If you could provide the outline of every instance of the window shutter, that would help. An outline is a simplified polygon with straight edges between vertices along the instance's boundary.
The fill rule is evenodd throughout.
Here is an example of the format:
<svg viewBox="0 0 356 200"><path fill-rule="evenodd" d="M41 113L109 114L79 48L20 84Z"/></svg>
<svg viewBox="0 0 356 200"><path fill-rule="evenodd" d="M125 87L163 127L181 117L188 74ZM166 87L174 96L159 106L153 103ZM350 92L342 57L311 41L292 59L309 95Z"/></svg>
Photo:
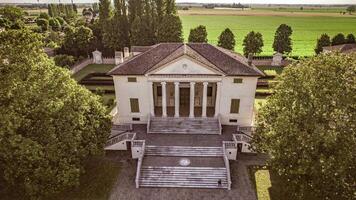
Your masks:
<svg viewBox="0 0 356 200"><path fill-rule="evenodd" d="M130 101L131 111L132 113L136 113L140 112L139 109L139 102L137 98L131 98Z"/></svg>
<svg viewBox="0 0 356 200"><path fill-rule="evenodd" d="M231 102L230 113L239 113L240 101L240 99L231 99Z"/></svg>

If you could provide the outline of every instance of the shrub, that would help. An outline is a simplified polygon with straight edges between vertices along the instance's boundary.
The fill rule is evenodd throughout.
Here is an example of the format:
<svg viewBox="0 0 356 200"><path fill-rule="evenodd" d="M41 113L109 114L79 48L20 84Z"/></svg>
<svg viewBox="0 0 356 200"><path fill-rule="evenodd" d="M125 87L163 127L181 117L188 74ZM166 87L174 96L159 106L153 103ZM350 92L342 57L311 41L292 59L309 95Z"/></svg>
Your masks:
<svg viewBox="0 0 356 200"><path fill-rule="evenodd" d="M54 57L54 61L57 66L63 67L68 69L76 63L76 58L74 56L66 55L57 55Z"/></svg>
<svg viewBox="0 0 356 200"><path fill-rule="evenodd" d="M36 21L36 24L41 28L42 32L44 32L48 30L49 28L49 21L46 19L42 18L38 18Z"/></svg>
<svg viewBox="0 0 356 200"><path fill-rule="evenodd" d="M40 13L39 17L37 18L40 19L44 19L49 20L50 18L50 16L46 13Z"/></svg>
<svg viewBox="0 0 356 200"><path fill-rule="evenodd" d="M52 30L57 31L61 30L61 25L59 21L55 18L51 18L49 21L49 25L51 26Z"/></svg>
<svg viewBox="0 0 356 200"><path fill-rule="evenodd" d="M65 20L61 17L55 17L56 21L57 19L61 26L62 26L66 24Z"/></svg>
<svg viewBox="0 0 356 200"><path fill-rule="evenodd" d="M336 35L332 38L332 45L338 45L345 44L346 41L345 38L344 34L340 33Z"/></svg>

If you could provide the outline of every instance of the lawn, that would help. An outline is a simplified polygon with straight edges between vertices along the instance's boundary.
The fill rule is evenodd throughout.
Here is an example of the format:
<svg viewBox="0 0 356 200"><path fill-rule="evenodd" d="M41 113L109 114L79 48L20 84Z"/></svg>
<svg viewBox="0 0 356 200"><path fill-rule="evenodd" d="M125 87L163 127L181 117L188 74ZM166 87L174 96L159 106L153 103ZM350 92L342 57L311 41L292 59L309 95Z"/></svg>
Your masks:
<svg viewBox="0 0 356 200"><path fill-rule="evenodd" d="M75 80L79 81L89 74L92 73L106 73L115 67L115 65L97 64L90 64L83 69L78 72L72 76Z"/></svg>
<svg viewBox="0 0 356 200"><path fill-rule="evenodd" d="M189 35L190 29L200 25L204 25L207 27L209 43L217 44L218 37L223 30L228 27L234 32L237 42L236 51L242 53L242 42L247 33L251 31L257 31L262 33L264 41L264 45L262 55L272 55L273 51L272 47L275 30L280 24L285 23L291 26L293 30L292 41L293 39L293 51L290 55L297 56L310 56L314 54L314 50L317 38L322 34L326 33L332 36L340 32L347 34L352 33L356 34L356 15L349 17L317 16L301 16L297 15L283 16L274 15L275 12L271 12L267 15L255 15L245 16L216 14L200 14L197 12L194 14L187 14L181 13L180 15L183 25L184 37L186 41ZM254 11L246 11L246 13Z"/></svg>
<svg viewBox="0 0 356 200"><path fill-rule="evenodd" d="M251 166L249 169L250 178L252 182L252 184L255 189L258 198L256 199L261 200L293 200L290 194L285 187L287 182L281 178L278 174L266 168L257 167ZM316 198L310 195L307 200L316 200Z"/></svg>

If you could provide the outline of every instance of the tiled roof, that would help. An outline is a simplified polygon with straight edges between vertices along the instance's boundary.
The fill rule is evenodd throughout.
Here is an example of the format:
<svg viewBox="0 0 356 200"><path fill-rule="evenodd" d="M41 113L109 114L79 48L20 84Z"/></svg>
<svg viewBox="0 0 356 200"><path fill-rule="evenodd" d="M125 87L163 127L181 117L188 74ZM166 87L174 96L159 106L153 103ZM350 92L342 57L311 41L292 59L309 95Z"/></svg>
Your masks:
<svg viewBox="0 0 356 200"><path fill-rule="evenodd" d="M182 43L162 43L154 46L149 50L132 58L117 66L107 74L112 75L144 75L149 71L165 64L183 55L187 55L198 61L223 73L229 76L263 76L264 74L253 65L249 65L246 58L240 55L222 48L216 47L206 43L189 43L185 45Z"/></svg>
<svg viewBox="0 0 356 200"><path fill-rule="evenodd" d="M355 52L356 50L356 44L341 44L343 45L338 45L323 47L323 50L326 51L340 51L342 53Z"/></svg>
<svg viewBox="0 0 356 200"><path fill-rule="evenodd" d="M154 44L153 46L132 46L131 48L131 52L138 52L142 53L147 51L153 48L154 48Z"/></svg>

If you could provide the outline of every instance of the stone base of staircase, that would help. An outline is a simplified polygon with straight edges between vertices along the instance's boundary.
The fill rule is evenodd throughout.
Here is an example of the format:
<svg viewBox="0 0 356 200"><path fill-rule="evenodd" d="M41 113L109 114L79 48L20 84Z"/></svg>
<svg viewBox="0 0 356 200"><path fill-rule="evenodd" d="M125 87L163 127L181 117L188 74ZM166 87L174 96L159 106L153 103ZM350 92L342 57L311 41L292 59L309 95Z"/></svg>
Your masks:
<svg viewBox="0 0 356 200"><path fill-rule="evenodd" d="M150 119L148 126L148 133L157 133L180 134L219 134L221 133L219 120L216 118L180 118L168 117L164 118L160 117L155 117Z"/></svg>

